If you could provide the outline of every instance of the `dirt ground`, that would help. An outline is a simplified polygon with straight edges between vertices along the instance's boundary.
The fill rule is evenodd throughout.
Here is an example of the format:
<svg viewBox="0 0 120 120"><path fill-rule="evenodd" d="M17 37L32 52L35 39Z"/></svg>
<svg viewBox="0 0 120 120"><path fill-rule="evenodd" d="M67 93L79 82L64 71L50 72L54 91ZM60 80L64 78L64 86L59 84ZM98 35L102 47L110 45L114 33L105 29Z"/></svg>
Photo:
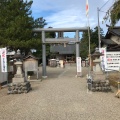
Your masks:
<svg viewBox="0 0 120 120"><path fill-rule="evenodd" d="M115 97L115 92L116 94L117 89L113 89L113 92L91 92L87 90L86 74L88 73L88 68L84 68L82 69L83 77L76 77L76 66L74 65L69 65L64 68L55 68L47 67L47 74L48 78L37 81L31 82L32 89L29 93L25 94L13 94L7 95L7 87L3 88L0 92L0 120L120 120L120 99ZM41 73L42 69L40 67L40 74L39 74L41 77Z"/></svg>

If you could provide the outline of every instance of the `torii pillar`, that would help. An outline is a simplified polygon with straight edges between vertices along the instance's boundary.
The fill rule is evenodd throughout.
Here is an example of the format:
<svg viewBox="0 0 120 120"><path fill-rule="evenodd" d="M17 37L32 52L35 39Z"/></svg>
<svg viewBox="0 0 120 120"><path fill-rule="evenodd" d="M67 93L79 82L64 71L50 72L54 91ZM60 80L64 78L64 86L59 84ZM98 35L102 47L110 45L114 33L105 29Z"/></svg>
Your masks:
<svg viewBox="0 0 120 120"><path fill-rule="evenodd" d="M46 67L46 50L45 37L45 31L42 31L42 76L43 78L47 78Z"/></svg>

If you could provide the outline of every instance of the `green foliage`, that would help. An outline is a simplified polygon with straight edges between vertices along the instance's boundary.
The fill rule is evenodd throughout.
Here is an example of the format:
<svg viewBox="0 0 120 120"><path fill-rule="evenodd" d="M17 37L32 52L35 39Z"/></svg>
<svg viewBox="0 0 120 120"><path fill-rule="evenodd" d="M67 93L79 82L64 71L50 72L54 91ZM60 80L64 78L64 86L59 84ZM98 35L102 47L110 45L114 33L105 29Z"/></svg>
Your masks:
<svg viewBox="0 0 120 120"><path fill-rule="evenodd" d="M88 32L84 32L82 36L82 37L80 45L80 55L82 58L86 58L88 56L89 52L89 41ZM93 30L90 30L90 48L92 54L97 46L98 48L98 27L95 27L93 32ZM102 39L104 36L103 31L104 30L100 29L100 34Z"/></svg>
<svg viewBox="0 0 120 120"><path fill-rule="evenodd" d="M84 32L82 36L81 42L80 45L80 55L82 58L86 58L88 56L89 52L89 41L88 32ZM93 52L95 47L96 47L95 43L92 43L90 39L90 48L91 52ZM92 33L92 30L90 30L90 33Z"/></svg>
<svg viewBox="0 0 120 120"><path fill-rule="evenodd" d="M93 29L95 30L91 30L91 43L93 43L98 47L99 46L98 37L98 27L97 26ZM104 30L100 28L100 38L103 38L104 36L103 31Z"/></svg>
<svg viewBox="0 0 120 120"><path fill-rule="evenodd" d="M15 50L20 49L26 53L30 51L30 49L36 49L37 51L37 53L36 53L39 58L42 53L42 46L41 33L33 33L32 30L34 28L44 28L45 25L47 25L46 20L42 17L38 18L34 20L32 16L31 15L32 11L31 10L31 6L33 2L32 1L18 0L0 0L0 46L4 47L8 46L10 49L14 49ZM55 33L48 33L47 32L46 37L55 37ZM48 50L48 45L47 48Z"/></svg>
<svg viewBox="0 0 120 120"><path fill-rule="evenodd" d="M41 17L36 19L35 18L34 27L35 28L44 28L45 25L47 25L45 18L44 20L43 17Z"/></svg>
<svg viewBox="0 0 120 120"><path fill-rule="evenodd" d="M86 58L88 54L89 46L89 44L87 40L88 40L88 36L87 32L84 32L82 38L80 45L80 55L82 58Z"/></svg>
<svg viewBox="0 0 120 120"><path fill-rule="evenodd" d="M15 49L22 48L26 48L24 47L30 48L29 43L30 45L30 41L32 38L32 30L34 22L33 18L31 16L31 10L30 10L32 3L32 1L29 2L21 0L3 0L0 5L0 36L1 40L0 44L2 44L4 46L9 46Z"/></svg>
<svg viewBox="0 0 120 120"><path fill-rule="evenodd" d="M34 39L41 41L40 42L39 46L36 48L34 48L38 50L37 51L36 53L32 53L36 56L42 58L42 42L41 38L42 36L41 32L38 32L34 33ZM45 25L47 25L46 20L42 17L35 19L34 28L44 28ZM45 37L48 38L55 38L56 35L55 32L46 32L45 36L46 35ZM46 44L46 56L49 56L50 52L50 44ZM51 27L50 27L48 28L53 28Z"/></svg>
<svg viewBox="0 0 120 120"><path fill-rule="evenodd" d="M117 0L113 5L112 10L110 11L111 25L113 26L119 21L120 17L120 0Z"/></svg>

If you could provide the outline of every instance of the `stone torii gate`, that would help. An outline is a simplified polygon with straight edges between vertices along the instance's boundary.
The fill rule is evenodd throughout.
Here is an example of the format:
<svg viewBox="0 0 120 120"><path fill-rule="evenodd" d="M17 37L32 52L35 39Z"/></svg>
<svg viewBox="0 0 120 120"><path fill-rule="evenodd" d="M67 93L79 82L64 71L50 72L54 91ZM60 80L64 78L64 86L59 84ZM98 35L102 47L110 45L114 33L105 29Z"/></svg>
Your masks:
<svg viewBox="0 0 120 120"><path fill-rule="evenodd" d="M61 43L66 44L70 42L74 42L76 45L76 58L80 56L79 49L79 41L80 43L79 36L79 32L87 31L88 29L88 27L82 27L78 28L74 27L76 28L37 28L33 29L33 32L42 32L42 65L43 63L42 68L42 76L43 78L47 78L46 67L46 43L51 43L49 44L54 43ZM75 32L76 37L74 38L58 38L60 39L54 38L45 38L45 33L48 32Z"/></svg>

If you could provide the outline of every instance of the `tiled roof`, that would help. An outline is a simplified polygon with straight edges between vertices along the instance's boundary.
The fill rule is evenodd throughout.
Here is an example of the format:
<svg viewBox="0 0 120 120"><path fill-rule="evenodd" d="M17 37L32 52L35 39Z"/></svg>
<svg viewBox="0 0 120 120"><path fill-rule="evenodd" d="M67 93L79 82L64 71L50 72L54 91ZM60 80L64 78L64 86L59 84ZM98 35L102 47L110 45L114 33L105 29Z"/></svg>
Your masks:
<svg viewBox="0 0 120 120"><path fill-rule="evenodd" d="M101 41L105 44L111 44L109 45L117 44L115 42L110 39L101 39Z"/></svg>
<svg viewBox="0 0 120 120"><path fill-rule="evenodd" d="M120 27L115 27L111 28L108 28L108 31L105 37L107 39L109 39L111 35L113 35L120 36Z"/></svg>
<svg viewBox="0 0 120 120"><path fill-rule="evenodd" d="M23 58L24 60L30 58L32 58L37 60L39 59L30 53L28 53L28 55Z"/></svg>

